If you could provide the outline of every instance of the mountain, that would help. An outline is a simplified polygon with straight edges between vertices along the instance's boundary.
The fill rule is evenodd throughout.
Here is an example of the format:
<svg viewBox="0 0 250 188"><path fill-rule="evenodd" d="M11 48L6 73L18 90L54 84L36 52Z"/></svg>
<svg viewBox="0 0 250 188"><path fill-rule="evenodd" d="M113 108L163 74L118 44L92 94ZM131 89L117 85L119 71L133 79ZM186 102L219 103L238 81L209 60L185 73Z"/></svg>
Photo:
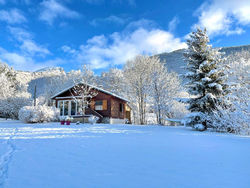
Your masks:
<svg viewBox="0 0 250 188"><path fill-rule="evenodd" d="M28 93L29 91L33 96L34 92L35 84L37 87L37 96L43 95L45 92L47 85L51 83L52 80L59 76L66 75L66 74L63 68L59 67L47 67L49 68L45 68L35 71L36 72L22 71L16 71L17 75L17 80L24 85L26 85L28 89Z"/></svg>
<svg viewBox="0 0 250 188"><path fill-rule="evenodd" d="M40 69L33 72L43 72L56 71L64 71L64 69L60 67L47 67Z"/></svg>
<svg viewBox="0 0 250 188"><path fill-rule="evenodd" d="M28 87L28 91L33 94L34 92L35 84L37 87L37 94L38 96L43 95L45 91L48 84L49 84L57 77L65 75L65 77L69 78L70 77L76 77L80 74L79 73L78 71L72 71L68 73L63 70L63 68L59 67L49 67L34 71L36 72L21 71L17 71L17 78L20 83L22 83ZM164 64L165 64L169 71L178 73L183 81L183 85L185 83L185 79L181 76L186 73L185 66L186 68L186 63L184 59L183 53L185 52L185 49L181 49L168 53L157 54L156 56L158 56ZM250 53L250 45L244 45L246 46L227 47L221 48L220 51L226 54L224 55L226 56L231 55L231 54L244 51L249 51Z"/></svg>
<svg viewBox="0 0 250 188"><path fill-rule="evenodd" d="M165 64L169 71L178 73L180 76L185 74L186 72L185 68L186 66L186 62L184 61L184 57L183 55L185 51L185 49L181 49L169 53L165 53L157 54L156 57L157 55L164 64ZM225 56L228 56L238 52L239 53L243 51L249 51L250 53L250 45L246 45L242 46L226 47L219 48L221 49L219 51L224 53Z"/></svg>

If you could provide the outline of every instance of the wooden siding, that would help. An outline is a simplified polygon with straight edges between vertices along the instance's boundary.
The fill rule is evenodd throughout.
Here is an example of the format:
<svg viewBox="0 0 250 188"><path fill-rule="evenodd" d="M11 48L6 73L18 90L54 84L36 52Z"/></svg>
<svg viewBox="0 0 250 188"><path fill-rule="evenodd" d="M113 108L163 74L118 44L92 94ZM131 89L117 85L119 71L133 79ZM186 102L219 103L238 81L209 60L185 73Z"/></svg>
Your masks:
<svg viewBox="0 0 250 188"><path fill-rule="evenodd" d="M119 99L117 99L113 97L112 96L111 105L112 103L111 107L112 105L111 110L111 114L112 118L125 119L125 104L127 104L123 101ZM120 108L120 104L121 104L123 105L123 109L121 113Z"/></svg>
<svg viewBox="0 0 250 188"><path fill-rule="evenodd" d="M107 100L102 100L102 104L103 110L107 110L108 109L107 104Z"/></svg>
<svg viewBox="0 0 250 188"><path fill-rule="evenodd" d="M111 117L111 96L102 92L98 92L97 96L94 97L90 100L93 101L100 101L100 99L103 103L103 110L95 110L95 106L94 105L90 107L92 108L99 113L104 117Z"/></svg>
<svg viewBox="0 0 250 188"><path fill-rule="evenodd" d="M121 119L125 119L126 117L126 102L120 99L109 94L104 93L100 91L96 91L98 92L97 96L96 96L91 99L91 102L89 108L92 108L90 109L94 110L104 117L115 118ZM56 108L59 100L73 100L71 95L75 96L75 93L69 90L55 97L56 103ZM102 101L103 109L104 110L95 110L95 101ZM121 113L120 108L120 104L123 104L123 110Z"/></svg>

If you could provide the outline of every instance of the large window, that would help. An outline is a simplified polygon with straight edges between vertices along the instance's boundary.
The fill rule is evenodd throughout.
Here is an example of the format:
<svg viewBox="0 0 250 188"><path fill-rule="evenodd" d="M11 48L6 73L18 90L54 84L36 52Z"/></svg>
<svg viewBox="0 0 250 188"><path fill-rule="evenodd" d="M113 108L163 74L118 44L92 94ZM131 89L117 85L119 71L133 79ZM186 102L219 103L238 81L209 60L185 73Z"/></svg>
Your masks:
<svg viewBox="0 0 250 188"><path fill-rule="evenodd" d="M78 100L62 100L58 101L58 107L60 110L60 116L69 116L80 115L84 114L82 112L81 106L82 101ZM107 110L107 100L98 100L100 101L95 101L95 110Z"/></svg>
<svg viewBox="0 0 250 188"><path fill-rule="evenodd" d="M64 100L60 100L59 102L58 100L58 107L60 110L60 116L68 116L68 115L70 116L79 115L81 114L80 111L81 110L79 104L78 105L77 101Z"/></svg>

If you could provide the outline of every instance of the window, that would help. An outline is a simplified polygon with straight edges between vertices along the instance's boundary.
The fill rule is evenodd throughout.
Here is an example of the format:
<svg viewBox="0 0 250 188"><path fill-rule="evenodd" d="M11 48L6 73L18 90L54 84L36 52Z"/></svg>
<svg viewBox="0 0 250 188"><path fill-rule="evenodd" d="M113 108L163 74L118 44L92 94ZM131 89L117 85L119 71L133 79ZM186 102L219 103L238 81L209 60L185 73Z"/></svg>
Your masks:
<svg viewBox="0 0 250 188"><path fill-rule="evenodd" d="M76 103L73 101L65 100L61 100L59 101L58 102L58 107L60 110L60 116L62 116L75 115L76 109Z"/></svg>
<svg viewBox="0 0 250 188"><path fill-rule="evenodd" d="M120 112L123 112L124 110L124 104L120 103Z"/></svg>
<svg viewBox="0 0 250 188"><path fill-rule="evenodd" d="M103 101L101 100L97 101L95 103L95 110L103 110Z"/></svg>
<svg viewBox="0 0 250 188"><path fill-rule="evenodd" d="M69 101L64 101L64 114L65 116L69 115Z"/></svg>
<svg viewBox="0 0 250 188"><path fill-rule="evenodd" d="M60 110L60 116L63 116L64 114L63 101L58 101L58 107Z"/></svg>
<svg viewBox="0 0 250 188"><path fill-rule="evenodd" d="M71 115L76 115L76 101L71 101Z"/></svg>

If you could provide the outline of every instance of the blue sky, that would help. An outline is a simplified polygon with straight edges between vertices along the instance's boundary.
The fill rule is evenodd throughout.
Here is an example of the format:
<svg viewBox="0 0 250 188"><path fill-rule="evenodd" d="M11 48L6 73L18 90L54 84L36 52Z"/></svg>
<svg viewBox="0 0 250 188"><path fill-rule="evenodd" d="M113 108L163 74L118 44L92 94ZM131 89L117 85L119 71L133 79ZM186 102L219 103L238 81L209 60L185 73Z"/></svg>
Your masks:
<svg viewBox="0 0 250 188"><path fill-rule="evenodd" d="M16 69L33 71L45 67L58 66L62 67L67 71L80 68L82 64L87 64L97 73L104 71L111 67L122 67L126 61L138 54L146 54L150 55L165 52L167 52L186 47L185 41L188 34L197 26L206 27L213 46L233 46L250 44L250 0L210 0L206 1L196 0L100 0L0 0L0 61L8 64Z"/></svg>

